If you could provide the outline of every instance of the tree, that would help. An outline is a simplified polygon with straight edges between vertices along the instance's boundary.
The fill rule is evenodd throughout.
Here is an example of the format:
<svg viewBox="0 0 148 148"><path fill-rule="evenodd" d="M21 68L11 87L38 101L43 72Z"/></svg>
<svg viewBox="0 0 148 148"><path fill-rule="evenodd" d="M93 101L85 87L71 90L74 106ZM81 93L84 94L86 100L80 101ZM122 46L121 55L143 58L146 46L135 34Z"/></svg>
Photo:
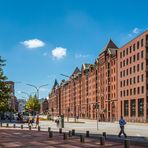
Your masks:
<svg viewBox="0 0 148 148"><path fill-rule="evenodd" d="M9 106L10 92L10 86L5 82L7 79L8 78L4 75L3 71L3 67L7 64L5 64L6 60L2 59L1 55L0 57L0 112L4 112L9 110Z"/></svg>
<svg viewBox="0 0 148 148"><path fill-rule="evenodd" d="M36 112L40 110L40 105L39 100L38 100L36 95L32 96L31 95L26 103L25 108L26 110Z"/></svg>

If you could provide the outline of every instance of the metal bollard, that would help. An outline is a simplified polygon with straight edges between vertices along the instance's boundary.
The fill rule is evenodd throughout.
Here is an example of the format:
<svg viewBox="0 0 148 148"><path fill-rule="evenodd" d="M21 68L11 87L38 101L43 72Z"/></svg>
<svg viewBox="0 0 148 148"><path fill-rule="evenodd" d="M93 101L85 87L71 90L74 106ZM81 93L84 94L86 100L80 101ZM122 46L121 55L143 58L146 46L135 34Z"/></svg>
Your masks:
<svg viewBox="0 0 148 148"><path fill-rule="evenodd" d="M70 130L68 134L70 138L71 136L72 138L72 132Z"/></svg>
<svg viewBox="0 0 148 148"><path fill-rule="evenodd" d="M80 135L80 142L84 143L84 135Z"/></svg>
<svg viewBox="0 0 148 148"><path fill-rule="evenodd" d="M63 133L63 140L66 140L67 138L67 133Z"/></svg>
<svg viewBox="0 0 148 148"><path fill-rule="evenodd" d="M9 127L9 124L7 122L6 127Z"/></svg>
<svg viewBox="0 0 148 148"><path fill-rule="evenodd" d="M129 139L125 139L124 142L124 148L129 148L130 146L130 140Z"/></svg>
<svg viewBox="0 0 148 148"><path fill-rule="evenodd" d="M75 129L72 129L72 135L75 136Z"/></svg>
<svg viewBox="0 0 148 148"><path fill-rule="evenodd" d="M2 127L2 121L0 124L0 127Z"/></svg>
<svg viewBox="0 0 148 148"><path fill-rule="evenodd" d="M53 132L51 131L49 131L49 138L52 138L53 136Z"/></svg>
<svg viewBox="0 0 148 148"><path fill-rule="evenodd" d="M51 127L48 127L48 132L52 131L51 130Z"/></svg>
<svg viewBox="0 0 148 148"><path fill-rule="evenodd" d="M89 137L89 131L86 131L86 137Z"/></svg>
<svg viewBox="0 0 148 148"><path fill-rule="evenodd" d="M59 128L59 133L62 133L62 128Z"/></svg>
<svg viewBox="0 0 148 148"><path fill-rule="evenodd" d="M23 125L21 125L21 129L23 129Z"/></svg>
<svg viewBox="0 0 148 148"><path fill-rule="evenodd" d="M101 138L100 136L100 145L103 145L104 147L105 143L105 139L103 135Z"/></svg>
<svg viewBox="0 0 148 148"><path fill-rule="evenodd" d="M31 126L29 126L29 130L31 131Z"/></svg>
<svg viewBox="0 0 148 148"><path fill-rule="evenodd" d="M106 140L106 132L103 132L102 134Z"/></svg>
<svg viewBox="0 0 148 148"><path fill-rule="evenodd" d="M38 131L40 131L40 126L38 126Z"/></svg>
<svg viewBox="0 0 148 148"><path fill-rule="evenodd" d="M16 128L16 126L17 125L13 124L13 128Z"/></svg>

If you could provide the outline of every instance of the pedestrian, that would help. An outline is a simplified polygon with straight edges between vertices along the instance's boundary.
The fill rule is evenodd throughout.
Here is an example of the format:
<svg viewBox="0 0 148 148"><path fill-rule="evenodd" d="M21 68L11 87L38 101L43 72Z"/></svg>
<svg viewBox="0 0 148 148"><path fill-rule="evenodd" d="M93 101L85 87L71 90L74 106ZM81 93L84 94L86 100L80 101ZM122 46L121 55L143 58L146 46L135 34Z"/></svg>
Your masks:
<svg viewBox="0 0 148 148"><path fill-rule="evenodd" d="M35 129L38 125L39 127L39 115L37 114L36 120L36 124Z"/></svg>
<svg viewBox="0 0 148 148"><path fill-rule="evenodd" d="M59 115L55 121L57 125L58 128L59 126L59 121L60 123L59 119L60 121L59 117Z"/></svg>
<svg viewBox="0 0 148 148"><path fill-rule="evenodd" d="M118 137L121 137L122 132L126 138L127 137L126 133L124 131L124 127L126 123L126 122L123 118L123 117L122 115L119 121L120 129L120 133L119 131Z"/></svg>
<svg viewBox="0 0 148 148"><path fill-rule="evenodd" d="M32 125L33 127L33 119L31 114L29 114L28 125L28 126Z"/></svg>

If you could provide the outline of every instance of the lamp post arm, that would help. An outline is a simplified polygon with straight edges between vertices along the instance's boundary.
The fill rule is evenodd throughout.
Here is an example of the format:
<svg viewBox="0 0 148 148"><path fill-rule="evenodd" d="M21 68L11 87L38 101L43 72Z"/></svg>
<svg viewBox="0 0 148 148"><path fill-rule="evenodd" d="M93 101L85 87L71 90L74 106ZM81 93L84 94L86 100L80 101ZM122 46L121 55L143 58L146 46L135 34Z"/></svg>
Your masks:
<svg viewBox="0 0 148 148"><path fill-rule="evenodd" d="M41 87L48 86L50 84L45 84L38 87L39 90Z"/></svg>
<svg viewBox="0 0 148 148"><path fill-rule="evenodd" d="M26 85L34 87L37 91L38 88L34 85L30 84L26 84Z"/></svg>

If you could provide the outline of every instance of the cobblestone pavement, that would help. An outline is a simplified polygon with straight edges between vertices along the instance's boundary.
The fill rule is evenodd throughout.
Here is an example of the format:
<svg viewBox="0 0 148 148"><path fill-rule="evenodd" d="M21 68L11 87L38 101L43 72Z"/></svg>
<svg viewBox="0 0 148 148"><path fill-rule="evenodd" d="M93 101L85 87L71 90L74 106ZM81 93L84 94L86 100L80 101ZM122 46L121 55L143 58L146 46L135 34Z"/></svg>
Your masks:
<svg viewBox="0 0 148 148"><path fill-rule="evenodd" d="M79 148L83 147L86 148L90 148L101 147L100 144L99 138L97 139L89 138L85 138L85 142L83 143L80 142L80 140L79 136L68 137L68 139L64 140L63 139L63 134L57 133L53 133L53 137L51 138L49 138L48 133L47 131L43 131L31 130L31 131L24 129L20 129L4 128L0 128L0 148L5 148L12 147L10 148L18 147L37 148L35 147L42 148L65 148ZM106 141L105 146L105 147L116 148L124 148L124 144L115 142ZM143 147L132 145L131 144L130 148L141 148Z"/></svg>

